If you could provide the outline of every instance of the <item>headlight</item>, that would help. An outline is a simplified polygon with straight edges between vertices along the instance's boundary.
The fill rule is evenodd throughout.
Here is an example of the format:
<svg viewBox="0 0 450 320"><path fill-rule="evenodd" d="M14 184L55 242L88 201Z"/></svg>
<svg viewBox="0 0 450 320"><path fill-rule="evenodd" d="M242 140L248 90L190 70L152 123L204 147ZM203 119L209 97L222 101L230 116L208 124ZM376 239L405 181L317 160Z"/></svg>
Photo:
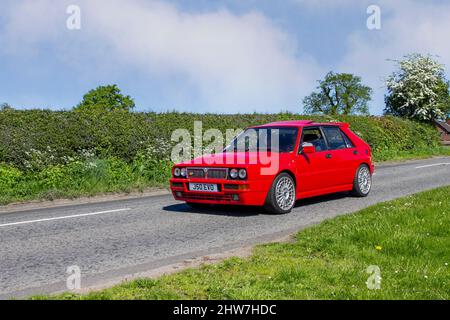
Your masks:
<svg viewBox="0 0 450 320"><path fill-rule="evenodd" d="M229 175L230 173L230 177L233 179L236 179L238 176L238 170L236 169L231 169Z"/></svg>
<svg viewBox="0 0 450 320"><path fill-rule="evenodd" d="M181 169L177 167L177 168L174 169L174 175L175 177L179 177L181 174Z"/></svg>
<svg viewBox="0 0 450 320"><path fill-rule="evenodd" d="M182 177L186 177L187 176L187 172L186 168L182 168L180 172L180 173Z"/></svg>
<svg viewBox="0 0 450 320"><path fill-rule="evenodd" d="M246 179L247 177L247 171L244 169L240 169L239 172L239 178L242 179Z"/></svg>

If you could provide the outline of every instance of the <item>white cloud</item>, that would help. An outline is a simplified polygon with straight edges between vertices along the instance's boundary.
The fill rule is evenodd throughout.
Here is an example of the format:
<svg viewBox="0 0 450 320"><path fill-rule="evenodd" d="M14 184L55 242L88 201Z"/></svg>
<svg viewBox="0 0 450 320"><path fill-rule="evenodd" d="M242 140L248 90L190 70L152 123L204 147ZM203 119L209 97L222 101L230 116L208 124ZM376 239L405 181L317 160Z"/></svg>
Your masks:
<svg viewBox="0 0 450 320"><path fill-rule="evenodd" d="M264 111L275 112L283 109L300 110L300 98L311 90L317 77L322 73L312 57L300 54L296 42L287 34L272 24L262 13L254 12L238 15L225 10L202 13L188 13L180 11L176 6L159 1L129 0L131 1L107 0L90 1L82 0L78 2L82 10L82 27L86 38L70 45L76 53L78 44L83 45L83 51L100 47L108 49L104 56L113 55L124 67L130 66L138 68L165 81L172 75L184 78L186 84L178 89L181 93L193 89L199 105L204 107L193 111L238 112ZM35 4L35 10L29 10L30 1L22 2L14 8L8 31L10 43L18 44L14 39L28 38L25 43L32 46L39 42L52 41L58 46L67 47L71 43L63 37L68 33L62 26L59 16L54 18L54 0L39 0L39 4ZM26 6L28 18L22 19L20 14ZM28 35L29 28L34 28L32 34ZM60 14L65 18L65 7ZM48 12L50 16L46 15L42 12Z"/></svg>
<svg viewBox="0 0 450 320"><path fill-rule="evenodd" d="M2 15L6 21L4 30L1 30L0 37L2 45L1 49L11 53L19 53L25 50L36 49L34 46L44 37L49 41L58 37L60 29L54 27L58 17L65 18L58 11L58 6L50 6L48 0L36 0L34 1L22 1L2 3Z"/></svg>
<svg viewBox="0 0 450 320"><path fill-rule="evenodd" d="M291 1L300 5L305 6L317 8L332 7L344 7L353 6L358 3L361 3L361 0L291 0ZM366 1L368 0L364 0L362 1Z"/></svg>
<svg viewBox="0 0 450 320"><path fill-rule="evenodd" d="M0 33L0 51L8 51L16 55L42 53L51 48L50 52L57 52L54 58L71 63L78 62L82 73L94 78L102 69L116 74L114 68L132 74L137 68L142 73L165 84L161 86L163 92L159 93L171 105L157 106L164 108L194 106L198 112L244 112L261 111L276 112L281 109L300 110L303 96L310 93L316 85L316 80L323 76L328 69L319 66L314 58L305 53L304 46L258 11L236 14L224 9L204 12L184 12L174 5L158 0L147 1L141 0L64 0L56 2L52 0L23 0L2 2L3 29ZM303 0L294 0L304 7L327 8L346 7L349 14L361 14L361 24L359 29L352 32L342 46L347 47L347 55L327 64L337 65L337 72L352 72L363 77L363 81L374 88L376 95L371 111L378 113L382 111L384 90L382 81L393 69L393 64L386 59L397 59L408 53L419 52L439 55L443 63L450 67L450 43L448 39L450 28L450 4L441 2L421 2L412 0L374 1L381 7L382 29L378 31L367 31L364 19L367 15L363 4L354 0L327 0L323 1ZM82 32L70 32L65 27L67 5L76 3L82 7ZM320 15L322 11L318 10L307 14ZM156 90L149 86L148 91Z"/></svg>
<svg viewBox="0 0 450 320"><path fill-rule="evenodd" d="M276 28L260 13L252 12L239 16L225 10L200 14L191 14L183 13L173 6L157 2L145 4L136 1L128 2L108 1L108 8L92 7L90 12L103 12L95 20L96 27L107 37L121 57L150 70L156 70L162 73L172 72L184 74L198 90L203 105L209 105L217 111L240 111L245 106L260 110L274 110L287 107L294 107L299 104L298 98L303 88L309 87L316 73L314 62L309 58L297 59L295 43L289 36Z"/></svg>
<svg viewBox="0 0 450 320"><path fill-rule="evenodd" d="M365 81L375 89L376 95L372 112L379 112L384 108L383 97L384 93L383 80L393 71L394 65L389 59L400 59L407 54L417 52L425 54L439 55L439 61L446 64L448 72L450 65L450 43L447 39L450 31L450 4L423 2L408 0L386 1L379 1L382 17L382 29L378 31L372 31L362 28L349 35L348 40L348 53L339 65L339 70L346 70L361 75Z"/></svg>

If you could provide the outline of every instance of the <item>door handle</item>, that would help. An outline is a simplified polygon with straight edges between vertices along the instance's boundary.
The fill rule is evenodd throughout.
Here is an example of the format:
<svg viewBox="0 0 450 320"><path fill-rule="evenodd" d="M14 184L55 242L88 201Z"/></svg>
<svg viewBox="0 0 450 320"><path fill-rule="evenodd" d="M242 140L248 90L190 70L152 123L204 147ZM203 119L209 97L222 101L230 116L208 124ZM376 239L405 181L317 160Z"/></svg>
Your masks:
<svg viewBox="0 0 450 320"><path fill-rule="evenodd" d="M332 157L332 154L326 154L326 158L329 159L333 158Z"/></svg>
<svg viewBox="0 0 450 320"><path fill-rule="evenodd" d="M354 150L353 153L354 155L358 155L360 153L356 150Z"/></svg>

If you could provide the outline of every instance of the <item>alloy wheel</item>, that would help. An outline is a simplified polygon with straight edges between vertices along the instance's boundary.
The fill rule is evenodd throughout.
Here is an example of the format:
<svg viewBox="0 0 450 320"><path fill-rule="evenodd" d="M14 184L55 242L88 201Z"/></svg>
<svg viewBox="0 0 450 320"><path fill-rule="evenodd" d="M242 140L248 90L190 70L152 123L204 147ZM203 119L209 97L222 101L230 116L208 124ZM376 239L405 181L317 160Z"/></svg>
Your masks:
<svg viewBox="0 0 450 320"><path fill-rule="evenodd" d="M372 180L370 172L368 168L364 166L363 168L362 166L358 173L358 183L360 191L364 194L368 194L369 193L371 188Z"/></svg>
<svg viewBox="0 0 450 320"><path fill-rule="evenodd" d="M293 179L291 179L287 177L282 177L277 183L276 188L276 192L275 192L277 204L282 210L289 210L294 206L295 202L295 186L292 180Z"/></svg>

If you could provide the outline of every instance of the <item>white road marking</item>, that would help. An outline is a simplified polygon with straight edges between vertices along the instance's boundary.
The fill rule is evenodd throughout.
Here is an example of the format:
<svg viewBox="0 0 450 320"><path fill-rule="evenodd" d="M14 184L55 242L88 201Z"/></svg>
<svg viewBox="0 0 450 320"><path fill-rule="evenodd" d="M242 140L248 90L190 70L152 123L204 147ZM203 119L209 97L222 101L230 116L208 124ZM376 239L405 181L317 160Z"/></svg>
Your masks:
<svg viewBox="0 0 450 320"><path fill-rule="evenodd" d="M436 163L438 164L433 164L421 166L414 168L417 169L426 168L430 167L439 166L446 165L450 165L450 163Z"/></svg>
<svg viewBox="0 0 450 320"><path fill-rule="evenodd" d="M120 209L112 210L97 212L82 214L66 216L50 218L41 219L25 221L16 222L3 224L0 224L0 228L3 227L13 226L43 222L59 220L76 218L83 217L98 215L110 213L122 212L131 210L131 208L123 208L125 209Z"/></svg>

